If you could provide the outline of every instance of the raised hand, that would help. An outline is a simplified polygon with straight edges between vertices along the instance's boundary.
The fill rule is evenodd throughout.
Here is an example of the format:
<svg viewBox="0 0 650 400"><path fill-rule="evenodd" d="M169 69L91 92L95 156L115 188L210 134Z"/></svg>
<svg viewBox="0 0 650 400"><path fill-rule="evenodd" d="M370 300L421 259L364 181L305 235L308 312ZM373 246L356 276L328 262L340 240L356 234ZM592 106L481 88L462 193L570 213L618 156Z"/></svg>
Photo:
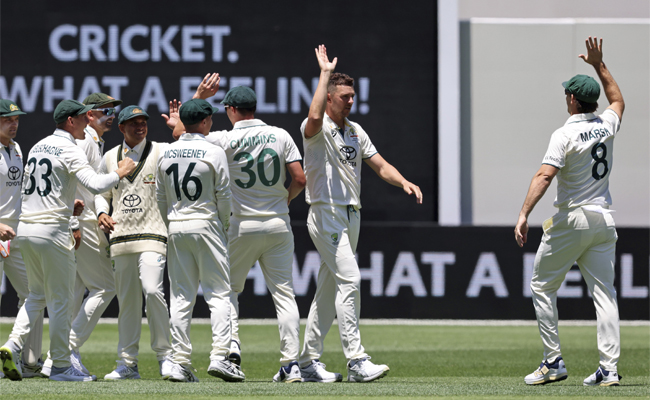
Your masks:
<svg viewBox="0 0 650 400"><path fill-rule="evenodd" d="M602 61L603 56L602 49L602 45L603 39L601 38L599 44L597 36L592 38L591 36L585 41L587 50L587 55L581 54L578 56L581 58L587 63L595 66L599 65Z"/></svg>
<svg viewBox="0 0 650 400"><path fill-rule="evenodd" d="M206 99L210 97L214 96L219 89L220 77L218 73L208 73L204 78L193 96L193 100L195 98Z"/></svg>
<svg viewBox="0 0 650 400"><path fill-rule="evenodd" d="M165 120L168 127L173 130L178 122L180 121L179 110L182 103L175 99L169 102L169 115L161 114L161 115Z"/></svg>
<svg viewBox="0 0 650 400"><path fill-rule="evenodd" d="M316 55L321 71L334 72L337 62L337 56L330 62L327 55L327 51L325 45L320 45L315 51Z"/></svg>

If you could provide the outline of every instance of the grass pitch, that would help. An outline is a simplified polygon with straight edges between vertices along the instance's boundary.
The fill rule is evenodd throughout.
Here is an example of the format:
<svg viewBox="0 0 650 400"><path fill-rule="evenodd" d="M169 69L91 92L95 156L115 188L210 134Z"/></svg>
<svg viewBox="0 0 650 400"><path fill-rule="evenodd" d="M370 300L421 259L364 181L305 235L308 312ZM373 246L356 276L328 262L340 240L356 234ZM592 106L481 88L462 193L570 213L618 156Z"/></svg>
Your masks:
<svg viewBox="0 0 650 400"><path fill-rule="evenodd" d="M598 397L621 398L650 398L650 327L621 326L622 349L618 372L624 376L621 387L583 387L582 380L597 369L599 359L596 344L596 326L561 326L563 353L569 374L568 380L543 386L526 386L522 379L539 365L543 353L536 326L381 326L362 325L361 330L364 346L375 362L388 364L392 370L386 378L366 384L345 382L346 366L338 337L337 326L333 326L326 340L326 349L322 359L328 370L343 373L344 383L322 384L305 383L277 384L270 381L279 368L279 337L276 325L241 325L240 334L243 343L242 364L247 380L242 383L226 383L207 374L211 338L210 325L193 325L191 335L194 348L192 361L201 382L194 384L164 382L158 374L158 365L149 345L149 330L144 325L140 349L139 371L143 379L138 381L108 382L101 379L116 366L117 326L112 324L99 325L81 351L83 362L89 370L99 378L98 382L84 383L55 382L37 378L14 382L4 379L0 380L0 394L6 399L133 399L137 398L186 399L211 399L217 396L248 398L277 397L333 399L378 397L395 398L443 397L457 399L589 399ZM0 324L1 341L5 341L12 326ZM49 347L46 328L44 350Z"/></svg>

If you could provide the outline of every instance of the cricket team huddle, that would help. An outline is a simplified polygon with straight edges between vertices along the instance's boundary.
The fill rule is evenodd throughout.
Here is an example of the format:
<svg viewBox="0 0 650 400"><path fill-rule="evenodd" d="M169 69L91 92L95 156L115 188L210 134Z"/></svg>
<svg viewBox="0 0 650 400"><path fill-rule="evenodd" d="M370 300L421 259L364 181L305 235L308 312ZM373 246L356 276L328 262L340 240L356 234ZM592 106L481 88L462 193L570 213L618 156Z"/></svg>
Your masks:
<svg viewBox="0 0 650 400"><path fill-rule="evenodd" d="M301 124L304 160L288 132L255 119L256 95L250 87L231 87L221 103L234 129L211 132L214 108L207 100L219 91L219 74L207 74L189 102L170 101L169 115L163 115L175 141L162 144L146 140L148 115L140 106L125 106L116 117L115 108L123 102L102 93L93 93L82 103L65 99L54 110L55 132L36 144L29 153L23 178L22 152L14 139L21 111L14 102L0 99L0 186L0 233L4 269L23 303L8 340L0 349L4 375L12 380L43 375L58 381L96 381L82 363L80 350L114 295L119 303L117 368L104 376L106 380L139 379L138 356L144 294L151 341L163 379L175 382L198 382L191 365L192 346L189 337L192 310L200 284L210 310L213 342L207 374L229 381L243 381L238 299L251 267L258 261L276 308L280 338L280 369L273 377L273 382L340 382L344 378L321 362L325 338L336 317L350 382L368 382L387 376L389 366L373 363L359 340L360 272L355 256L360 227L360 189L361 161L365 161L382 179L422 202L422 191L382 158L361 126L348 119L354 100L353 78L335 71L337 58L329 60L324 44L315 49L321 73L307 117ZM544 351L541 365L524 379L525 384L536 385L562 381L569 377L559 341L557 294L570 268L577 263L595 303L600 363L595 372L582 381L585 386L619 386L620 329L614 270L617 237L608 182L613 164L613 141L618 135L625 106L621 91L603 61L602 39L588 37L582 59L596 70L609 106L596 116L601 87L593 77L579 74L562 83L569 120L553 133L541 166L532 179L514 231L517 244L522 248L528 239L528 217L556 176L558 182L557 213L543 223L544 233L535 258L530 288ZM288 204L304 189L309 209L306 228L321 258L316 290L306 322L302 351L299 347L300 320L292 285L293 240ZM116 118L125 141L104 154L102 137ZM45 363L40 358L44 307L49 313L50 348ZM168 310L161 285L166 264L170 282L170 305ZM285 187L286 173L292 181Z"/></svg>
<svg viewBox="0 0 650 400"><path fill-rule="evenodd" d="M249 270L258 261L276 308L280 338L280 367L273 382L340 382L344 376L327 370L321 360L324 338L337 317L350 382L369 382L387 375L390 367L373 363L361 344L359 330L360 274L355 255L360 225L360 161L365 161L381 178L415 196L420 205L423 193L380 156L363 128L347 119L354 101L354 79L334 71L338 59L329 60L323 44L314 50L322 73L307 116L301 127L305 160L288 132L255 118L256 93L244 86L230 88L221 102L233 130L211 131L215 109L207 100L219 91L220 74L207 74L189 102L171 101L166 123L173 131L171 144L146 140L148 113L136 104L117 109L123 102L103 93L92 93L84 101L62 100L54 110L55 132L35 144L25 159L16 138L21 110L13 100L0 100L0 172L1 176L0 233L3 269L19 296L21 305L8 341L0 348L4 377L13 380L42 376L57 381L96 381L82 362L81 349L114 296L119 302L117 368L103 377L107 380L139 379L138 356L144 296L152 346L163 379L174 382L198 382L191 363L190 327L192 311L200 285L211 315L212 341L208 374L234 383L245 379L238 325L238 294L242 292ZM299 347L300 319L292 284L293 239L288 204L304 190L309 205L308 231L321 257L316 293L309 312L302 351ZM124 139L121 145L104 152L102 137L116 121ZM41 359L44 307L48 307L50 346L45 362ZM169 309L162 288L166 264L170 283ZM285 187L287 172L292 181Z"/></svg>

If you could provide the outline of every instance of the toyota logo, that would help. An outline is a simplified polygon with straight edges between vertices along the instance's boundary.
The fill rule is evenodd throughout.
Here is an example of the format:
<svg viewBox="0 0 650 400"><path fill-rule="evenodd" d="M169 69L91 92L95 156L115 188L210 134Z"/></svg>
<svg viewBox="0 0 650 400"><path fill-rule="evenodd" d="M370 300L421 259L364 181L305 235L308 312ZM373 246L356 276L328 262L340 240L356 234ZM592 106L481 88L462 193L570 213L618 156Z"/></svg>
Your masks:
<svg viewBox="0 0 650 400"><path fill-rule="evenodd" d="M346 160L351 160L356 158L357 154L356 150L354 147L350 146L344 146L340 148L340 152L344 154L346 158Z"/></svg>
<svg viewBox="0 0 650 400"><path fill-rule="evenodd" d="M15 166L11 166L8 171L8 177L12 180L16 180L20 178L20 170L19 168Z"/></svg>
<svg viewBox="0 0 650 400"><path fill-rule="evenodd" d="M141 204L141 199L138 195L130 194L123 198L123 205L127 207L132 208L137 206Z"/></svg>

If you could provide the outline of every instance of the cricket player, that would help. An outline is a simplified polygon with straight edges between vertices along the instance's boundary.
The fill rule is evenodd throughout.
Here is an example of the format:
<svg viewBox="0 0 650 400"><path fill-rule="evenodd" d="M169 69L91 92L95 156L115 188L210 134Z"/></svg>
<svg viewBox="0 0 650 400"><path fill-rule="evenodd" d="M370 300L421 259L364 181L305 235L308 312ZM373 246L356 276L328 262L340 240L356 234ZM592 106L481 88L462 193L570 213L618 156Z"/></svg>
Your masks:
<svg viewBox="0 0 650 400"><path fill-rule="evenodd" d="M115 170L121 160L128 158L137 163L137 168L127 178L107 192L95 197L95 206L100 226L105 231L110 233L110 251L113 264L116 291L120 308L118 319L118 364L116 369L104 377L110 380L139 379L138 358L142 316L142 294L146 300L146 312L151 334L151 348L156 353L162 377L169 376L172 364L170 357L171 353L169 315L163 289L163 280L167 247L167 229L157 206L155 192L157 160L167 145L146 140L148 114L140 107L132 105L123 109L118 116L119 129L124 135L123 143L106 152L100 163L100 171L104 173ZM111 202L113 210L112 216L108 215Z"/></svg>
<svg viewBox="0 0 650 400"><path fill-rule="evenodd" d="M230 265L233 338L230 359L241 361L240 339L238 333L238 318L239 312L238 295L243 291L247 276L254 263L258 260L275 305L280 335L281 368L272 380L276 382L301 382L301 375L298 363L299 349L299 313L293 289L292 274L294 243L290 222L288 204L305 188L306 180L300 162L301 156L292 138L285 130L265 124L254 116L257 101L255 92L251 88L240 86L229 90L222 103L233 126L231 131L212 132L206 139L224 149L227 156L231 176L233 197L233 215L229 232L230 244ZM198 87L195 97L207 98L217 92L219 79L218 74L213 74ZM286 170L292 178L289 188L285 188Z"/></svg>
<svg viewBox="0 0 650 400"><path fill-rule="evenodd" d="M21 188L23 173L23 155L19 145L15 140L19 125L20 116L26 114L11 100L0 99L0 143L2 147L0 151L0 222L0 245L2 249L0 260L0 278L4 269L4 271L19 297L19 310L24 303L29 294L27 274L24 261L19 248L12 240L15 236L21 211ZM40 358L42 348L43 314L41 313L37 320L34 328L27 337L22 355L23 378L40 377L40 372L43 363Z"/></svg>
<svg viewBox="0 0 650 400"><path fill-rule="evenodd" d="M20 311L8 340L0 350L0 355L5 373L12 380L22 380L22 373L18 359L26 337L42 311L47 305L50 322L50 349L53 365L49 379L60 381L96 381L96 376L90 376L71 365L69 343L71 325L70 314L76 270L73 250L74 244L69 226L75 200L76 186L78 182L95 194L107 190L133 171L135 164L130 160L121 161L115 171L109 174L99 175L89 166L86 156L74 141L85 136L84 130L88 122L86 112L92 108L73 100L64 100L56 106L53 117L57 127L53 134L41 140L30 150L23 187L22 208L15 241L19 245L26 264L29 288L29 296Z"/></svg>
<svg viewBox="0 0 650 400"><path fill-rule="evenodd" d="M82 200L85 205L83 213L77 218L81 235L81 242L79 247L76 251L77 269L77 275L82 284L82 288L87 288L89 292L73 322L70 337L71 359L77 368L89 374L81 360L79 349L87 341L103 313L115 295L115 287L113 271L110 260L109 245L105 235L98 224L94 203L94 195L81 185L77 185L77 198ZM103 135L111 129L116 115L115 108L123 102L103 93L92 93L82 102L86 105L93 105L93 109L87 112L89 123L85 130L85 137L81 140L76 140L77 145L82 148L94 170L98 171L104 151L104 144ZM83 291L74 294L83 298Z"/></svg>
<svg viewBox="0 0 650 400"><path fill-rule="evenodd" d="M568 377L561 351L558 329L557 292L573 264L577 263L594 301L597 316L598 348L600 355L600 364L596 372L585 379L583 385L618 386L620 378L616 370L620 352L619 316L614 281L615 250L617 235L610 207L612 202L609 190L609 178L613 163L613 144L620 125L625 106L621 91L603 61L602 39L589 37L586 41L587 54L578 56L593 66L602 84L609 106L601 115L595 115L601 88L595 79L585 75L576 75L564 84L567 108L570 117L565 124L554 132L540 168L533 178L515 228L515 238L520 248L527 242L528 216L549 187L554 177L558 176L558 190L554 205L558 208L558 212L543 223L544 234L535 258L531 287L532 297L544 350L544 358L538 369L525 377L525 382L530 385L561 381Z"/></svg>
<svg viewBox="0 0 650 400"><path fill-rule="evenodd" d="M321 71L318 85L311 104L308 117L301 125L305 157L304 168L307 179L306 200L310 205L307 224L309 233L321 257L321 264L318 276L316 293L309 312L303 349L299 360L303 381L330 382L343 380L341 374L328 372L320 361L324 346L324 339L337 316L340 336L344 354L347 360L348 382L368 382L385 376L389 371L389 366L373 364L361 343L359 328L360 300L360 271L355 257L360 225L360 194L361 160L365 161L382 179L391 184L402 188L406 193L415 195L417 204L422 204L422 194L419 187L407 180L377 152L368 135L359 124L352 122L348 118L354 99L353 79L344 74L334 72L338 59L329 62L324 44L315 49Z"/></svg>
<svg viewBox="0 0 650 400"><path fill-rule="evenodd" d="M212 126L212 115L218 110L202 99L193 99L180 106L179 116L187 131L159 156L156 189L159 211L168 221L168 266L171 290L171 328L174 366L168 379L175 382L198 382L198 378L192 373L190 332L191 316L200 283L211 314L213 340L208 373L227 381L242 381L246 378L239 366L228 359L231 337L230 304L229 298L230 290L227 231L230 224L231 202L230 181L226 156L222 148L209 143L206 139Z"/></svg>

